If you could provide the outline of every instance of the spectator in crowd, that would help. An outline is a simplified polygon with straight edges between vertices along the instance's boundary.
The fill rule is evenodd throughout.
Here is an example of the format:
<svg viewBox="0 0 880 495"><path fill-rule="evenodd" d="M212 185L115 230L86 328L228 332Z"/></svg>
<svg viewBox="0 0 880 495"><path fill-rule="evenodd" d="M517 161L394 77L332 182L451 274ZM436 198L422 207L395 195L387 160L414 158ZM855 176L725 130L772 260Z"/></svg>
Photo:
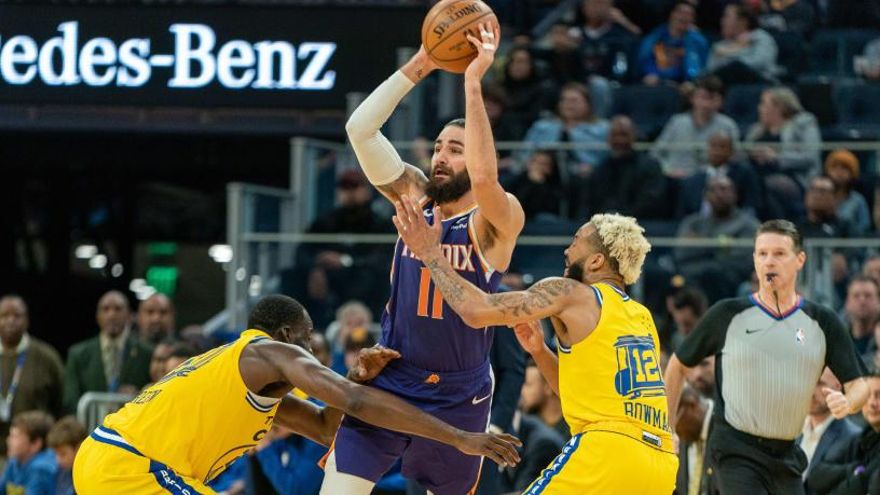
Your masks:
<svg viewBox="0 0 880 495"><path fill-rule="evenodd" d="M725 175L733 182L737 197L737 207L758 216L764 212L764 193L761 182L752 165L733 160L734 154L734 141L731 134L722 131L712 134L708 141L708 165L704 166L693 175L684 180L679 191L678 216L682 217L689 214L700 212L707 213L710 209L709 205L705 198L705 190L709 179L719 175Z"/></svg>
<svg viewBox="0 0 880 495"><path fill-rule="evenodd" d="M875 327L880 321L880 291L876 282L868 276L858 275L849 282L844 309L850 333L858 353L862 355L870 350L871 344L874 339Z"/></svg>
<svg viewBox="0 0 880 495"><path fill-rule="evenodd" d="M880 255L875 254L869 257L864 263L862 267L862 274L867 276L873 279L880 287Z"/></svg>
<svg viewBox="0 0 880 495"><path fill-rule="evenodd" d="M490 350L490 361L495 379L495 387L492 398L489 430L497 433L506 432L519 436L514 425L514 417L518 411L524 380L526 357L513 332L506 328L495 328L492 346ZM480 480L475 495L495 495L503 492L507 484L501 475L498 465L489 459L484 459ZM560 444L555 453L559 452Z"/></svg>
<svg viewBox="0 0 880 495"><path fill-rule="evenodd" d="M744 141L751 146L750 157L764 183L767 194L768 208L787 218L800 218L803 214L801 198L809 176L819 174L821 137L816 118L808 112L804 111L795 93L788 88L780 87L763 91L758 109L759 122L751 126Z"/></svg>
<svg viewBox="0 0 880 495"><path fill-rule="evenodd" d="M875 81L880 80L880 37L873 40L866 45L862 57L857 57L854 61L854 66L856 73L871 81Z"/></svg>
<svg viewBox="0 0 880 495"><path fill-rule="evenodd" d="M158 293L152 295L138 305L137 319L137 323L139 335L142 341L150 346L155 346L164 339L170 337L174 337L176 329L175 320L175 309L173 303L169 297L164 294Z"/></svg>
<svg viewBox="0 0 880 495"><path fill-rule="evenodd" d="M567 197L558 170L556 152L549 150L536 150L531 155L526 166L526 170L518 175L505 189L519 199L528 221L540 214L560 215L563 202Z"/></svg>
<svg viewBox="0 0 880 495"><path fill-rule="evenodd" d="M638 55L638 65L642 78L642 82L647 85L656 85L662 82L680 83L694 79L704 70L709 46L707 41L694 24L696 12L695 7L690 2L677 1L670 14L668 23L660 26L643 38Z"/></svg>
<svg viewBox="0 0 880 495"><path fill-rule="evenodd" d="M549 78L545 78L536 65L533 55L527 46L515 46L508 52L501 83L506 92L508 100L507 110L512 119L516 121L519 128L526 129L536 120L544 109L551 107L551 95L555 94L555 89Z"/></svg>
<svg viewBox="0 0 880 495"><path fill-rule="evenodd" d="M681 247L674 251L679 272L688 280L699 286L706 294L711 302L734 294L738 285L747 278L752 268L748 255L748 249L731 247L689 248ZM709 214L697 213L691 214L682 220L677 233L677 238L717 238L747 239L753 237L760 224L752 213L738 208L735 187L728 176L716 175L708 180L706 188L706 200L711 208Z"/></svg>
<svg viewBox="0 0 880 495"><path fill-rule="evenodd" d="M668 309L675 325L674 333L672 332L670 345L674 351L696 326L708 307L708 302L706 296L702 291L695 287L683 287L673 295Z"/></svg>
<svg viewBox="0 0 880 495"><path fill-rule="evenodd" d="M23 299L16 295L7 295L0 298L0 434L8 435L11 417L23 412L33 410L40 410L59 416L63 410L62 398L63 388L63 365L60 357L55 349L45 342L30 335L28 307ZM0 456L6 455L5 444L0 449Z"/></svg>
<svg viewBox="0 0 880 495"><path fill-rule="evenodd" d="M521 410L526 414L534 415L547 426L557 432L563 438L563 442L571 437L568 426L563 418L561 401L541 374L535 363L532 361L527 364L525 371L525 379L522 387L520 401Z"/></svg>
<svg viewBox="0 0 880 495"><path fill-rule="evenodd" d="M862 359L863 361L869 369L880 369L880 320L874 325L873 339L869 343L867 347L867 352L863 354Z"/></svg>
<svg viewBox="0 0 880 495"><path fill-rule="evenodd" d="M566 23L558 22L551 27L547 37L547 48L534 47L533 51L536 57L544 61L548 74L559 88L570 82L581 82L586 81L587 75L579 53L579 41L574 34L576 30L570 28Z"/></svg>
<svg viewBox="0 0 880 495"><path fill-rule="evenodd" d="M863 235L871 229L871 219L867 203L863 195L854 189L860 174L860 165L857 157L848 150L838 149L829 154L825 161L825 172L835 185L835 201L837 205L837 216L848 221L852 224L857 235Z"/></svg>
<svg viewBox="0 0 880 495"><path fill-rule="evenodd" d="M679 403L676 428L676 433L679 439L678 454L679 458L679 469L676 481L676 495L717 495L719 492L713 480L713 471L706 460L706 447L712 424L711 419L715 401L705 396L692 387L685 385Z"/></svg>
<svg viewBox="0 0 880 495"><path fill-rule="evenodd" d="M494 140L499 142L510 141L518 141L522 139L528 126L520 121L508 111L509 101L506 91L500 84L484 84L483 91L483 100L490 123ZM499 174L503 177L509 177L514 171L515 162L511 157L511 150L499 150Z"/></svg>
<svg viewBox="0 0 880 495"><path fill-rule="evenodd" d="M375 290L374 282L388 273L388 246L344 243L304 245L300 251L301 256L290 280L296 285L288 291L298 295L312 311L316 327L324 327L330 323L333 311L340 302L352 299L359 299L373 309L381 308L385 301L384 292ZM385 233L394 231L390 221L376 214L371 207L373 194L367 180L359 170L350 169L344 171L338 176L336 184L337 208L314 221L308 230L311 233Z"/></svg>
<svg viewBox="0 0 880 495"><path fill-rule="evenodd" d="M751 152L751 158L764 176L779 172L796 179L801 184L805 184L807 177L820 173L820 158L819 147L822 142L821 136L815 116L804 110L796 94L790 88L778 87L765 90L762 94L758 110L759 121L751 126L745 137L745 141L756 145Z"/></svg>
<svg viewBox="0 0 880 495"><path fill-rule="evenodd" d="M364 327L357 327L350 332L344 341L343 348L342 362L344 366L343 373L339 373L345 377L348 372L357 362L358 354L361 349L368 348L376 345L377 341L373 335Z"/></svg>
<svg viewBox="0 0 880 495"><path fill-rule="evenodd" d="M808 466L804 473L805 481L809 479L809 475L813 467L829 458L839 457L853 438L858 436L860 432L858 427L847 418L835 419L825 401L826 389L841 391L841 385L830 369L826 367L815 386L810 405L809 414L805 420L803 430L798 442L807 457ZM817 495L816 491L806 482L805 487L806 495Z"/></svg>
<svg viewBox="0 0 880 495"><path fill-rule="evenodd" d="M587 217L595 213L610 213L614 212L643 219L660 217L665 213L661 207L666 199L666 184L659 164L651 158L633 149L637 131L631 119L625 116L617 116L612 119L608 142L611 149L610 156L601 162L589 179L586 188L588 194L573 199L577 218Z"/></svg>
<svg viewBox="0 0 880 495"><path fill-rule="evenodd" d="M769 31L793 33L807 40L815 25L816 18L814 9L808 0L762 0L761 11L759 18L760 27Z"/></svg>
<svg viewBox="0 0 880 495"><path fill-rule="evenodd" d="M575 144L594 145L589 149L577 149L566 152L566 165L568 173L585 178L596 167L606 155L605 150L597 149L597 145L603 144L607 138L609 130L609 122L594 115L591 94L585 85L578 83L568 83L563 86L558 100L556 117L539 119L530 127L524 139L524 143L539 147L560 141ZM528 157L529 150L522 150L519 155L521 162Z"/></svg>
<svg viewBox="0 0 880 495"><path fill-rule="evenodd" d="M263 476L268 479L276 493L280 495L318 495L323 479L323 471L319 466L319 462L326 452L327 448L292 432L278 425L273 425L269 432L258 442L253 455L257 466Z"/></svg>
<svg viewBox="0 0 880 495"><path fill-rule="evenodd" d="M75 495L72 477L72 467L78 448L87 435L85 427L73 416L66 416L52 426L47 435L47 446L54 451L58 468L55 480L55 495Z"/></svg>
<svg viewBox="0 0 880 495"><path fill-rule="evenodd" d="M521 461L515 468L507 469L502 484L502 492L494 493L522 493L557 456L565 444L565 440L560 432L548 426L537 416L530 414L519 414L514 421L517 425L514 433L523 443L523 450L521 454Z"/></svg>
<svg viewBox="0 0 880 495"><path fill-rule="evenodd" d="M739 130L737 124L729 117L719 112L722 106L724 88L722 82L715 75L697 79L689 98L691 106L689 111L675 115L667 122L652 148L652 156L660 162L666 175L681 178L689 177L698 171L700 166L707 162L704 144L715 134L722 133L736 143L739 139ZM685 149L683 145L693 145Z"/></svg>
<svg viewBox="0 0 880 495"><path fill-rule="evenodd" d="M868 378L869 392L868 399L862 409L862 414L867 424L859 435L852 438L846 448L837 450L837 455L833 457L829 455L826 461L818 464L811 471L807 483L816 493L824 495L880 495L880 372L876 371Z"/></svg>
<svg viewBox="0 0 880 495"><path fill-rule="evenodd" d="M166 374L166 364L177 341L172 339L165 339L156 345L151 356L150 367L150 384L157 382Z"/></svg>
<svg viewBox="0 0 880 495"><path fill-rule="evenodd" d="M57 466L54 452L47 448L46 437L53 423L53 417L42 411L26 411L13 417L7 440L7 451L9 459L0 481L3 492L9 495L15 494L32 495L49 495L55 493Z"/></svg>
<svg viewBox="0 0 880 495"><path fill-rule="evenodd" d="M102 296L98 302L96 316L99 332L97 336L75 344L69 349L64 382L64 406L68 412L73 413L81 396L88 391L129 393L133 393L139 390L150 381L150 364L152 349L142 342L131 330L131 314L128 300L125 295L118 291L109 291Z"/></svg>
<svg viewBox="0 0 880 495"><path fill-rule="evenodd" d="M166 375L177 368L187 360L197 355L196 350L186 343L180 342L173 346L165 363L165 372L163 376Z"/></svg>
<svg viewBox="0 0 880 495"><path fill-rule="evenodd" d="M201 325L195 324L191 324L182 328L179 333L179 337L181 341L185 342L195 349L198 353L202 353L214 347L216 344L212 338L204 333L204 329Z"/></svg>
<svg viewBox="0 0 880 495"><path fill-rule="evenodd" d="M335 319L327 328L325 335L330 347L333 365L332 369L343 375L347 369L344 358L345 345L353 331L365 328L377 341L381 333L381 328L374 323L372 313L368 307L359 301L353 300L345 303L336 310Z"/></svg>
<svg viewBox="0 0 880 495"><path fill-rule="evenodd" d="M717 75L727 84L757 83L774 82L779 70L777 64L778 47L772 36L758 26L756 17L744 4L732 3L726 7L721 22L722 39L713 44L707 64L707 70Z"/></svg>
<svg viewBox="0 0 880 495"><path fill-rule="evenodd" d="M584 22L577 31L580 38L580 51L582 63L588 74L594 74L609 79L625 81L629 78L631 54L637 41L636 37L640 32L614 5L614 0L583 0L582 7Z"/></svg>
<svg viewBox="0 0 880 495"><path fill-rule="evenodd" d="M689 370L686 376L686 380L689 385L697 390L703 397L710 398L715 398L715 356L709 356L701 361L698 365Z"/></svg>
<svg viewBox="0 0 880 495"><path fill-rule="evenodd" d="M815 176L810 181L804 199L804 204L806 208L806 218L798 224L798 228L805 238L846 238L853 237L854 231L852 224L845 219L838 217L834 196L834 185L830 178L823 176Z"/></svg>
<svg viewBox="0 0 880 495"><path fill-rule="evenodd" d="M865 259L860 271L856 274L860 274L872 279L880 286L880 255L874 254Z"/></svg>

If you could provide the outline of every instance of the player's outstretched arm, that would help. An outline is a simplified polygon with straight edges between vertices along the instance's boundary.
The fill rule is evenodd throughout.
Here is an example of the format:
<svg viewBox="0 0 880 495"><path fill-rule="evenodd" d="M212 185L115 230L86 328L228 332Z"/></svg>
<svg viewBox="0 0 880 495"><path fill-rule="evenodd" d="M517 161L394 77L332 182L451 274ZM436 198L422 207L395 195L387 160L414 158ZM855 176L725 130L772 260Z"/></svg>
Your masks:
<svg viewBox="0 0 880 495"><path fill-rule="evenodd" d="M353 112L346 124L346 131L353 149L364 172L371 183L384 195L393 201L402 194L422 196L427 179L422 171L411 165L404 163L399 154L380 130L404 96L413 88L416 83L436 68L423 48L403 66L377 87Z"/></svg>
<svg viewBox="0 0 880 495"><path fill-rule="evenodd" d="M532 285L528 290L491 294L487 294L458 274L443 255L439 243L441 224L437 222L430 226L425 221L417 202L409 197L403 197L401 201L395 203L396 214L393 220L401 237L408 247L431 271L432 279L446 301L467 324L475 329L491 325L513 325L556 315L579 300L583 301L595 295L582 284L574 280L557 277L546 278ZM434 215L439 215L439 209L435 208Z"/></svg>
<svg viewBox="0 0 880 495"><path fill-rule="evenodd" d="M478 53L476 58L467 67L464 78L466 112L465 117L465 142L464 157L473 192L480 209L480 213L499 233L508 238L514 238L518 236L525 222L525 216L519 201L512 195L507 194L498 182L498 172L497 157L491 126L482 96L482 78L493 63L500 38L500 30L499 26L480 23L478 27L480 39L468 34L467 38L475 47Z"/></svg>
<svg viewBox="0 0 880 495"><path fill-rule="evenodd" d="M362 386L344 378L322 365L304 350L296 346L275 342L263 344L255 348L265 366L291 385L337 409L368 423L389 429L432 439L455 447L466 454L487 456L500 465L514 465L520 460L515 447L521 444L516 438L506 434L477 433L467 432L456 428L385 392L369 387Z"/></svg>
<svg viewBox="0 0 880 495"><path fill-rule="evenodd" d="M310 402L289 394L283 398L275 419L279 424L320 444L329 446L338 428L344 413L341 409L330 407L319 407ZM362 349L358 352L358 360L349 372L346 378L356 383L364 383L376 377L389 362L401 356L397 351L378 346Z"/></svg>

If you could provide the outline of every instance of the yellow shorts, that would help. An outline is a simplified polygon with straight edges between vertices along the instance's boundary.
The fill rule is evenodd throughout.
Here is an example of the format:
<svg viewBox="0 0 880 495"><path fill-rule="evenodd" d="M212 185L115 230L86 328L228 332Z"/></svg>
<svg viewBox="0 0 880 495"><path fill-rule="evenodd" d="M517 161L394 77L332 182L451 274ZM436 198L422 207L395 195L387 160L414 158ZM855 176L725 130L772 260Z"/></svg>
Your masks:
<svg viewBox="0 0 880 495"><path fill-rule="evenodd" d="M82 495L126 494L133 495L166 495L170 494L187 495L216 495L216 492L195 479L178 475L166 466L141 454L112 431L99 426L80 446L75 459L73 469L73 480L76 493Z"/></svg>
<svg viewBox="0 0 880 495"><path fill-rule="evenodd" d="M620 433L601 431L591 431L576 435L564 446L562 451L530 486L524 491L522 495L623 495L644 493L671 495L674 491L678 464L677 456Z"/></svg>

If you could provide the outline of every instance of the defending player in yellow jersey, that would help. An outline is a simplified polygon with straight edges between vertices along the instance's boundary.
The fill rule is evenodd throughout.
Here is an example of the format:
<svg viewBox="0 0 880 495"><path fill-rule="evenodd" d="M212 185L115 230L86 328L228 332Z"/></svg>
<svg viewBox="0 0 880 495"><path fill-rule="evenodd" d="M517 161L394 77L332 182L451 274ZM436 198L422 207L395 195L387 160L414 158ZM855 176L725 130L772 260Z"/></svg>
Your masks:
<svg viewBox="0 0 880 495"><path fill-rule="evenodd" d="M344 413L379 426L426 437L455 446L466 454L486 455L504 464L515 464L518 459L513 445L518 441L509 436L467 432L454 428L383 391L355 384L321 365L307 350L312 324L307 312L297 301L285 296L269 296L258 302L249 317L248 329L235 341L190 359L107 418L81 445L73 466L74 487L79 495L214 494L207 485L238 457L252 448L267 433L274 421L319 443L330 443ZM397 352L375 347L364 351L349 377L363 381L374 377ZM328 404L327 408L318 407L289 393L294 387Z"/></svg>
<svg viewBox="0 0 880 495"><path fill-rule="evenodd" d="M396 204L395 225L408 248L431 270L432 280L450 306L473 328L495 325L512 325L521 344L533 357L544 377L561 399L563 413L573 435L560 454L526 490L526 494L596 495L653 493L672 494L678 465L668 421L666 392L659 364L660 349L656 329L649 311L626 294L622 289L639 278L643 262L650 247L635 219L618 215L596 215L580 228L565 253L565 276L542 279L526 291L486 294L457 274L439 249L437 228L426 224L417 203L408 197ZM557 337L559 357L548 348L537 320L550 317Z"/></svg>

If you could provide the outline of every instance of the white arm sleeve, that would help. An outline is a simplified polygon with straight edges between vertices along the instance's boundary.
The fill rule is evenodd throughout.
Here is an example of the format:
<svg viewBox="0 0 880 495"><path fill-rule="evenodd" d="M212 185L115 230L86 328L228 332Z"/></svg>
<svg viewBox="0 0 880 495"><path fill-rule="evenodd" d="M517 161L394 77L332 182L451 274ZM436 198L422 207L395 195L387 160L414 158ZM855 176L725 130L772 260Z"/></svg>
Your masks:
<svg viewBox="0 0 880 495"><path fill-rule="evenodd" d="M385 123L404 96L416 85L400 71L396 71L373 91L353 112L346 124L346 132L363 171L371 183L378 186L388 184L399 178L404 172L404 164L400 156L386 137L381 134L380 128Z"/></svg>

